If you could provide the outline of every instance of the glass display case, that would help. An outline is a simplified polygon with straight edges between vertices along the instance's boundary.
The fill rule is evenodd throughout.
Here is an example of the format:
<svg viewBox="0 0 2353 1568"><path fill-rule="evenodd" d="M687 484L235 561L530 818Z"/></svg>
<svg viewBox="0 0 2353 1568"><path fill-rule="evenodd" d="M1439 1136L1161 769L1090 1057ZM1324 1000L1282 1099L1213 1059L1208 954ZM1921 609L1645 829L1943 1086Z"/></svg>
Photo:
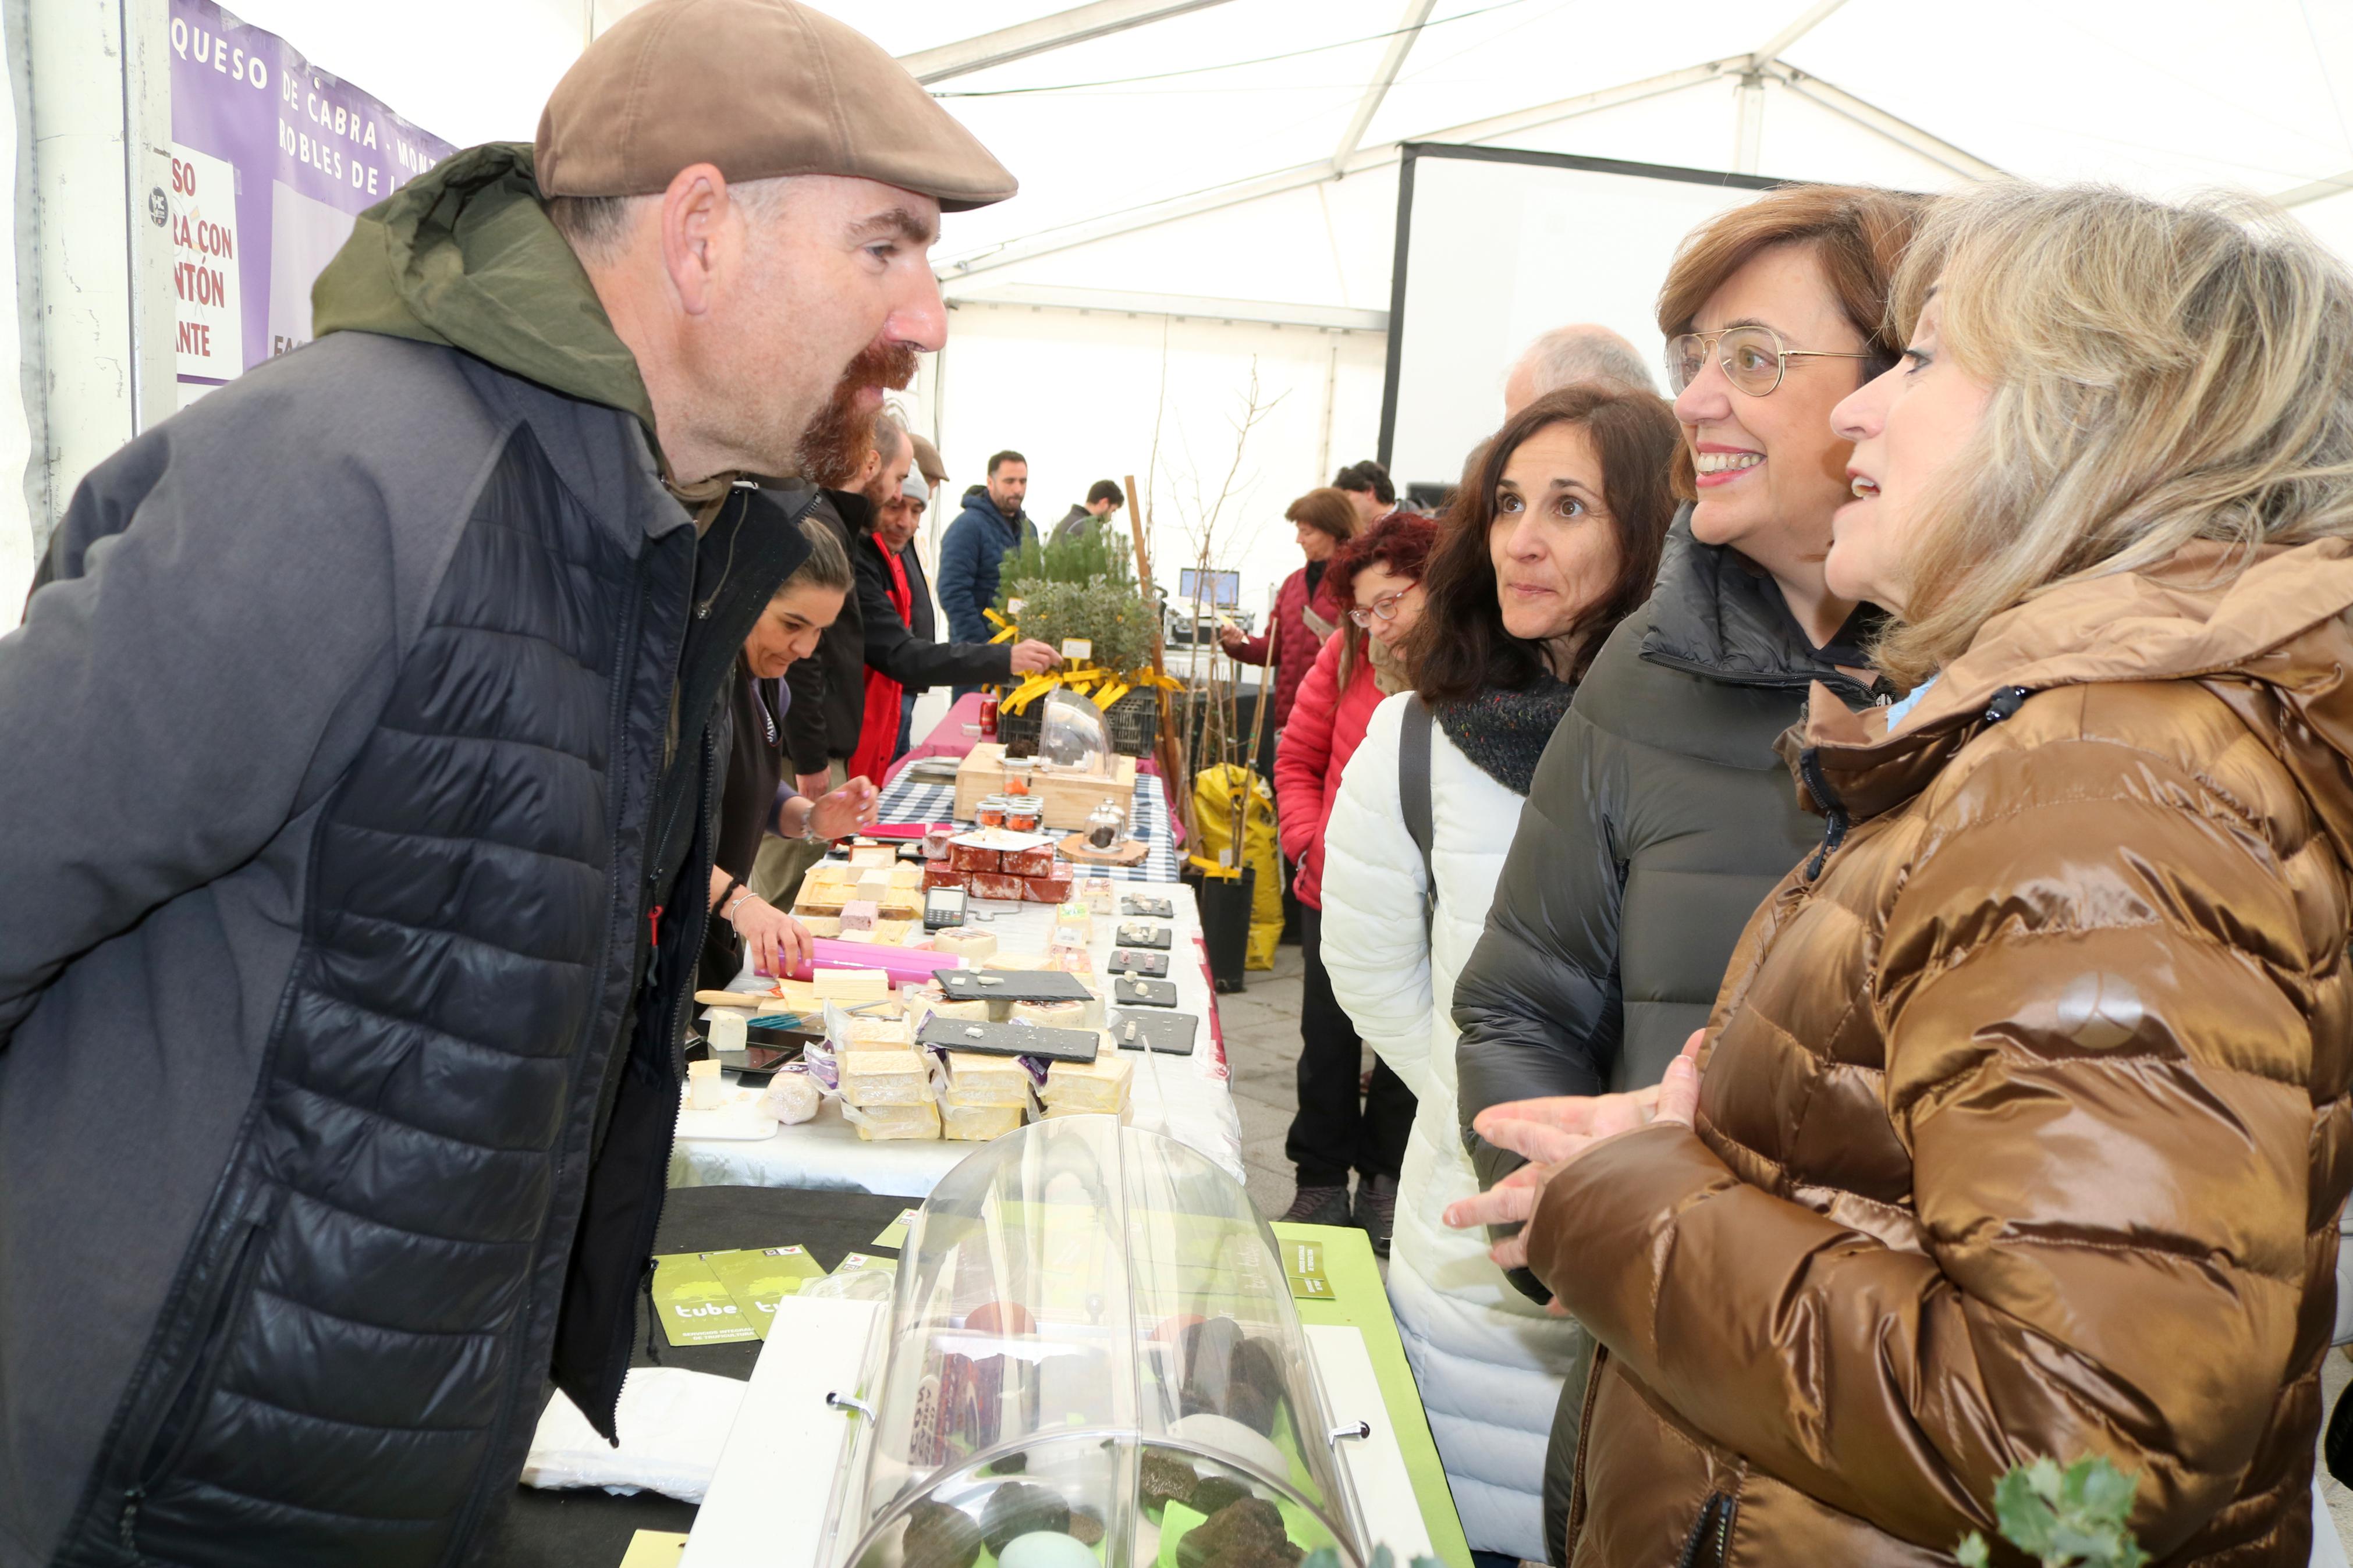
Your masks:
<svg viewBox="0 0 2353 1568"><path fill-rule="evenodd" d="M904 1242L879 1368L867 1377L869 1424L836 1491L830 1563L851 1568L1284 1568L1328 1544L1346 1568L1362 1568L1361 1518L1333 1447L1356 1432L1335 1433L1325 1413L1273 1237L1240 1185L1190 1148L1101 1115L1045 1121L997 1140L958 1166L925 1201Z"/></svg>

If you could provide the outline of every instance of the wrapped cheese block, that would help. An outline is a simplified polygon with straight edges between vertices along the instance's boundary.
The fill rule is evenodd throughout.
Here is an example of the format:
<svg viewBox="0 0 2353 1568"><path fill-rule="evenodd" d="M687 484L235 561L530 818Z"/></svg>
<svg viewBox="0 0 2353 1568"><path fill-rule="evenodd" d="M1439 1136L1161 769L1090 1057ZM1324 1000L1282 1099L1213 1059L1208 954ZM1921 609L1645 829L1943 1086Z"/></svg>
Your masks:
<svg viewBox="0 0 2353 1568"><path fill-rule="evenodd" d="M938 1108L943 1137L954 1141L987 1142L1016 1131L1024 1123L1025 1110L1023 1107L943 1104Z"/></svg>
<svg viewBox="0 0 2353 1568"><path fill-rule="evenodd" d="M1028 1071L1016 1058L950 1050L946 1055L949 1079L944 1100L957 1105L1027 1107L1029 1100L1032 1081Z"/></svg>
<svg viewBox="0 0 2353 1568"><path fill-rule="evenodd" d="M1083 899L1073 899L1057 906L1054 920L1058 942L1061 931L1066 930L1076 933L1078 941L1082 943L1092 940L1093 926L1092 912Z"/></svg>
<svg viewBox="0 0 2353 1568"><path fill-rule="evenodd" d="M1039 1096L1049 1107L1069 1112L1113 1112L1126 1105L1134 1057L1106 1048L1091 1063L1055 1062L1050 1065L1047 1081Z"/></svg>
<svg viewBox="0 0 2353 1568"><path fill-rule="evenodd" d="M1082 1001L1018 1002L1011 1004L1008 1015L1009 1021L1031 1023L1039 1026L1067 1029L1101 1029L1103 1018L1103 1004L1099 996Z"/></svg>
<svg viewBox="0 0 2353 1568"><path fill-rule="evenodd" d="M965 959L968 964L989 958L997 952L997 939L992 932L957 926L944 928L933 933L932 941L934 952L953 953Z"/></svg>
<svg viewBox="0 0 2353 1568"><path fill-rule="evenodd" d="M852 1050L842 1053L839 1059L839 1093L844 1102L864 1109L878 1106L915 1104L932 1099L927 1058L913 1049Z"/></svg>
<svg viewBox="0 0 2353 1568"><path fill-rule="evenodd" d="M1029 901L1059 905L1070 900L1073 878L1066 871L1058 875L1031 877L1024 879L1021 897Z"/></svg>
<svg viewBox="0 0 2353 1568"><path fill-rule="evenodd" d="M928 1002L928 1016L965 1022L986 1022L991 1019L991 1004L985 999L965 1001L943 999Z"/></svg>
<svg viewBox="0 0 2353 1568"><path fill-rule="evenodd" d="M976 870L969 879L969 890L974 898L1007 901L1019 901L1025 897L1025 884L1022 879L1008 875Z"/></svg>
<svg viewBox="0 0 2353 1568"><path fill-rule="evenodd" d="M950 862L956 870L964 872L997 872L1000 868L1001 853L995 848L953 842L950 846Z"/></svg>
<svg viewBox="0 0 2353 1568"><path fill-rule="evenodd" d="M855 1126L861 1141L905 1141L935 1140L941 1136L941 1122L935 1104L927 1100L915 1104L878 1106L870 1110L845 1105L844 1117Z"/></svg>
<svg viewBox="0 0 2353 1568"><path fill-rule="evenodd" d="M852 868L881 868L886 871L897 863L898 854L894 845L855 845L850 848L848 864Z"/></svg>
<svg viewBox="0 0 2353 1568"><path fill-rule="evenodd" d="M1000 869L1008 874L1027 877L1051 875L1055 868L1055 850L1051 843L1026 849L1006 851L1002 854Z"/></svg>

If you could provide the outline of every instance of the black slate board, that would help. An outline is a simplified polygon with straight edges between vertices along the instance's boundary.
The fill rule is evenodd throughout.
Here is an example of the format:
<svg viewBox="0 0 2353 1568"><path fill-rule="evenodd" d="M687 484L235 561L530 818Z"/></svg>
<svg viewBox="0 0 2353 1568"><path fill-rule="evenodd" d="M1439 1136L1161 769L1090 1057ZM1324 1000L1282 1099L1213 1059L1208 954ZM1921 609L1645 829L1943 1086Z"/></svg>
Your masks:
<svg viewBox="0 0 2353 1568"><path fill-rule="evenodd" d="M1111 1018L1111 1032L1117 1048L1124 1050L1148 1049L1154 1053L1189 1057L1194 1052L1199 1020L1197 1015L1176 1013L1114 1010ZM1132 1028L1134 1038L1128 1037Z"/></svg>
<svg viewBox="0 0 2353 1568"><path fill-rule="evenodd" d="M941 970L936 975L947 997L960 1001L1042 1002L1088 999L1092 994L1078 977L1062 971L1003 971Z"/></svg>
<svg viewBox="0 0 2353 1568"><path fill-rule="evenodd" d="M1173 945L1170 927L1142 921L1123 921L1116 929L1114 935L1115 942L1122 947L1166 951Z"/></svg>
<svg viewBox="0 0 2353 1568"><path fill-rule="evenodd" d="M1166 920L1175 917L1173 900L1164 897L1143 895L1127 895L1121 898L1121 912L1124 916L1154 918Z"/></svg>
<svg viewBox="0 0 2353 1568"><path fill-rule="evenodd" d="M1178 989L1170 982L1124 975L1114 980L1112 1001L1119 1005L1173 1008L1178 1002Z"/></svg>
<svg viewBox="0 0 2353 1568"><path fill-rule="evenodd" d="M1050 1061L1093 1062L1099 1053L1101 1040L1099 1031L1054 1028L1024 1023L986 1023L934 1016L927 1019L917 1038L923 1047L1003 1056L1030 1057Z"/></svg>
<svg viewBox="0 0 2353 1568"><path fill-rule="evenodd" d="M1115 949L1111 954L1108 966L1113 973L1135 973L1153 978L1165 978L1168 973L1169 958L1166 952L1132 951L1125 949Z"/></svg>

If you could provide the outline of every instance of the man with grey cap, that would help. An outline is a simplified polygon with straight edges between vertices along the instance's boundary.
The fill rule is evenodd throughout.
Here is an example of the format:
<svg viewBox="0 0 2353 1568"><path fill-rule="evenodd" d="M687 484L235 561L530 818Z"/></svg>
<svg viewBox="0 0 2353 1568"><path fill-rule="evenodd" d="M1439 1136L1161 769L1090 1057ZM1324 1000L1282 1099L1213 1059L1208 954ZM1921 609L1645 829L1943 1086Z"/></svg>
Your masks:
<svg viewBox="0 0 2353 1568"><path fill-rule="evenodd" d="M847 441L944 327L925 254L941 214L1012 195L1013 178L869 39L790 0L650 0L588 47L552 94L535 143L468 149L364 215L314 289L315 338L146 432L88 475L58 528L22 626L0 646L0 1564L447 1564L478 1556L512 1490L551 1378L609 1436L666 1173L726 736L710 722L749 624L803 555L807 487L740 488L736 474L791 475Z"/></svg>

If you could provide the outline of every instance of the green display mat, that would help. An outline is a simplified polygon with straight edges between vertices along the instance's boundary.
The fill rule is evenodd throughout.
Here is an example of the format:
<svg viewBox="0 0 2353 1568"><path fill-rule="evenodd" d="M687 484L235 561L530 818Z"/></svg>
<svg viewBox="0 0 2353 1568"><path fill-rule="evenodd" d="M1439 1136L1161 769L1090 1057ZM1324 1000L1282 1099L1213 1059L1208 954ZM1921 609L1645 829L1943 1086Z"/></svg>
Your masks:
<svg viewBox="0 0 2353 1568"><path fill-rule="evenodd" d="M1331 1300L1294 1300L1293 1305L1303 1324L1352 1326L1361 1331L1436 1555L1452 1568L1472 1568L1470 1552L1366 1231L1354 1226L1324 1226L1276 1223L1271 1226L1278 1238L1323 1243L1324 1274L1334 1293Z"/></svg>

